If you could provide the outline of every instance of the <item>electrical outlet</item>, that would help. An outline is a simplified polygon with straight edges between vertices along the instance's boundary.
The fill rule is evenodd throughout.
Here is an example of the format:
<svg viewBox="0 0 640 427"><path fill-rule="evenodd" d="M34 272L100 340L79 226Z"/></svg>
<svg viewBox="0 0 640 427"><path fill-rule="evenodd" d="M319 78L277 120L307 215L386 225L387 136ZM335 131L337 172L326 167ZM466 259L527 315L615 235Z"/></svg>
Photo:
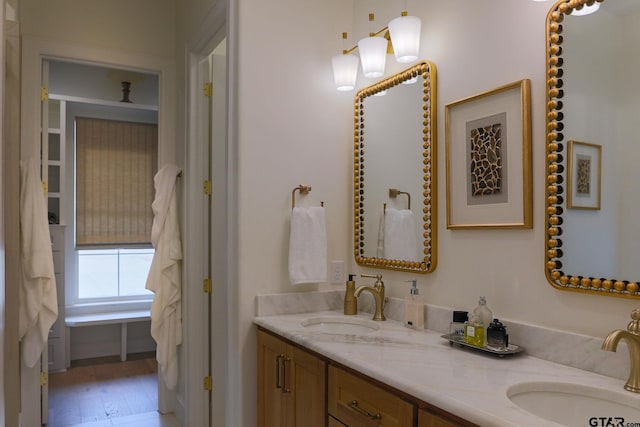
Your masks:
<svg viewBox="0 0 640 427"><path fill-rule="evenodd" d="M344 267L345 269L344 261L336 260L332 261L331 260L330 277L330 284L341 284L345 282L345 278Z"/></svg>

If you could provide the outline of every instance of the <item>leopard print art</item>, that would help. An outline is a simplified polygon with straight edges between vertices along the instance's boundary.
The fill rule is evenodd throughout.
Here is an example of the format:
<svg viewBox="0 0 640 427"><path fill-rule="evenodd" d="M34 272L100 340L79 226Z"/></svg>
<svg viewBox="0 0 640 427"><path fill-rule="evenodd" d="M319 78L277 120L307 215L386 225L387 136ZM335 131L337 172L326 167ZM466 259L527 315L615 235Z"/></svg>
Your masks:
<svg viewBox="0 0 640 427"><path fill-rule="evenodd" d="M488 126L472 129L470 135L471 140L470 163L471 195L476 196L499 194L502 192L502 161L502 127L500 123L496 123Z"/></svg>

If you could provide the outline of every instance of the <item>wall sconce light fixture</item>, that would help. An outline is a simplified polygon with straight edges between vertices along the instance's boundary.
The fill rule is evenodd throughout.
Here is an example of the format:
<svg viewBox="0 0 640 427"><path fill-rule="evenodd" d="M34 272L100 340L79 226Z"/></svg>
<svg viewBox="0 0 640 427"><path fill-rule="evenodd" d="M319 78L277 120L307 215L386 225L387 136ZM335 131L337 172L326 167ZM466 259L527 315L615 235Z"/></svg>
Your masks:
<svg viewBox="0 0 640 427"><path fill-rule="evenodd" d="M339 91L349 91L354 89L357 77L358 57L352 54L356 49L359 51L362 68L364 76L370 78L381 77L384 73L386 58L387 53L393 52L397 62L405 63L417 60L419 53L421 26L420 18L408 15L405 10L400 17L392 20L387 27L360 40L357 45L332 58L333 69L336 86ZM370 22L374 20L374 14L370 13L369 18ZM343 39L347 38L347 33L343 33Z"/></svg>

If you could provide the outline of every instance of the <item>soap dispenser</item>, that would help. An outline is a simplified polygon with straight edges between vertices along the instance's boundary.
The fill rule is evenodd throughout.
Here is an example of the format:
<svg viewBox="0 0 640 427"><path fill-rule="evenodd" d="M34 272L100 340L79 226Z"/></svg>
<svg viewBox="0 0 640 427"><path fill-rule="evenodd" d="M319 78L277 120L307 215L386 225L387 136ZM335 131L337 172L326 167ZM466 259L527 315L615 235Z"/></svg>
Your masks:
<svg viewBox="0 0 640 427"><path fill-rule="evenodd" d="M419 291L417 287L417 280L406 281L412 283L412 287L410 291L410 296L406 299L405 306L405 327L415 329L424 329L424 305L420 302L418 297Z"/></svg>
<svg viewBox="0 0 640 427"><path fill-rule="evenodd" d="M346 283L346 287L344 301L344 315L356 315L358 311L357 304L357 299L355 295L355 284L354 279L355 275L349 273L348 280Z"/></svg>

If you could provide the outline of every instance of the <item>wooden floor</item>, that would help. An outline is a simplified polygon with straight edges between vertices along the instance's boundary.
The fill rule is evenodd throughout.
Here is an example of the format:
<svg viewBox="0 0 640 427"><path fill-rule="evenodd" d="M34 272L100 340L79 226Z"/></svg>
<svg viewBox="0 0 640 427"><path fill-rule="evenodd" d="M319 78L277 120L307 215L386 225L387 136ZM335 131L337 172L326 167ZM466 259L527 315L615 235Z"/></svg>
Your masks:
<svg viewBox="0 0 640 427"><path fill-rule="evenodd" d="M119 357L108 359L95 359L81 363L74 363L65 373L52 373L49 377L49 419L46 427L66 427L86 423L90 426L97 426L118 424L128 418L148 414L154 415L157 409L157 365L152 353L142 355L130 355L129 360L120 363Z"/></svg>

